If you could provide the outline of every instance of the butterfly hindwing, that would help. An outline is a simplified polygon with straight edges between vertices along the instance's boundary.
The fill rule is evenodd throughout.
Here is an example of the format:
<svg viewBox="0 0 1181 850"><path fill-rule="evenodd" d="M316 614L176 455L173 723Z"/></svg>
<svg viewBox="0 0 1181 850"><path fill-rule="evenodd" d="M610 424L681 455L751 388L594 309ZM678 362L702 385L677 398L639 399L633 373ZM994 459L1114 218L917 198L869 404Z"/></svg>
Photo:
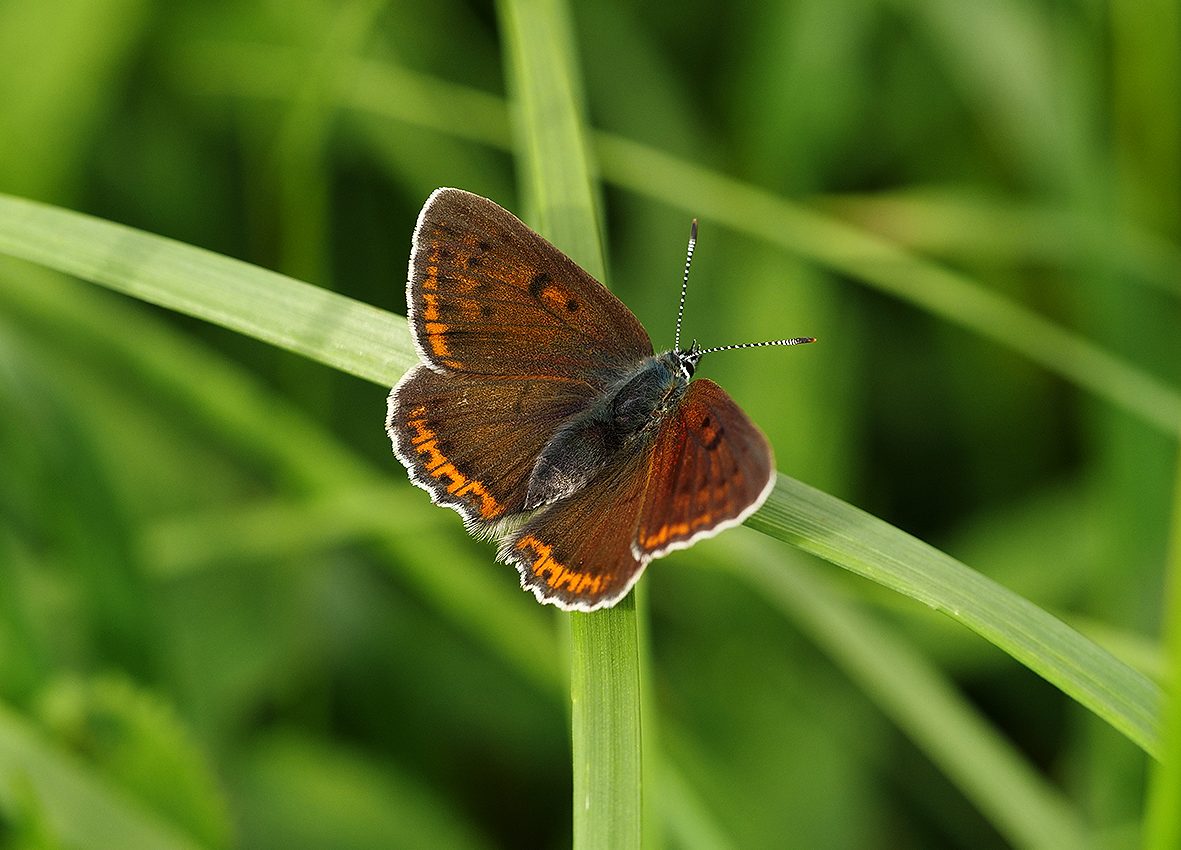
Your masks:
<svg viewBox="0 0 1181 850"><path fill-rule="evenodd" d="M639 557L659 557L742 522L763 503L775 482L772 450L763 434L720 386L703 378L690 383L678 406L662 424L648 457L650 474L632 551Z"/></svg>
<svg viewBox="0 0 1181 850"><path fill-rule="evenodd" d="M444 188L433 193L422 210L415 231L407 296L410 325L423 359L435 369L494 375L561 375L603 385L606 376L631 366L653 350L645 329L620 300L555 247L493 202L468 192Z"/></svg>
<svg viewBox="0 0 1181 850"><path fill-rule="evenodd" d="M469 524L497 521L522 510L533 465L552 433L576 411L587 405L591 390L582 382L563 379L513 378L436 372L423 364L410 371L390 394L387 427L396 452L410 473L413 482L429 492L435 502L456 509Z"/></svg>
<svg viewBox="0 0 1181 850"><path fill-rule="evenodd" d="M637 559L631 550L647 477L647 457L636 453L616 468L603 473L574 495L544 509L501 545L499 558L516 566L520 574L522 586L532 591L540 601L555 604L566 610L590 611L612 605L624 596L639 577L648 558Z"/></svg>

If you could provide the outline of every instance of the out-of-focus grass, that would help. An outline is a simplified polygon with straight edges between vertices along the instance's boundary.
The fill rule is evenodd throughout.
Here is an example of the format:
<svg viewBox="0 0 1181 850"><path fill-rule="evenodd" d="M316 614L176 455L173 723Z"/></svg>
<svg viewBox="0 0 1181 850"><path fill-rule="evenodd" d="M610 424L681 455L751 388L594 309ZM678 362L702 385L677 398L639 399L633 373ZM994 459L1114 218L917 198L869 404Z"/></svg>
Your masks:
<svg viewBox="0 0 1181 850"><path fill-rule="evenodd" d="M1176 11L1162 4L1118 4L1102 12L1050 4L803 1L741 8L580 4L572 22L601 163L612 282L661 343L669 339L688 216L703 219L687 319L691 334L718 343L804 332L822 337L814 351L736 354L705 364L772 436L780 468L904 528L1097 634L1156 635L1176 466L1178 186ZM109 825L87 837L119 847L122 829L178 833L185 821L145 795L95 749L111 729L156 729L130 701L92 727L55 725L41 707L68 681L95 691L112 671L174 716L202 757L183 761L184 788L215 775L226 823L210 808L179 842L294 840L315 812L339 846L396 846L431 828L440 842L552 845L568 841L571 794L558 627L454 520L405 487L380 430L383 391L240 335L96 291L21 263L0 264L0 689L13 721L5 735L75 773L88 791L50 796L5 748L0 803L1 840L68 841L71 806ZM461 5L104 3L14 0L1 9L0 190L63 205L336 287L368 332L366 376L400 372L413 353L388 317L354 302L399 311L411 223L430 188L460 184L529 214L514 197L500 33L492 10ZM1006 760L1069 809L1058 826L1135 839L1144 799L1144 754L980 641L937 624L910 602L834 575L845 600L868 599L876 627L906 637L977 719L923 723L843 656L858 628L799 589L796 612L724 572L695 570L691 551L650 569L654 707L671 770L655 800L678 844L752 846L963 846L1039 843L1026 810L999 809ZM268 306L270 343L298 337L339 368L350 341L282 302ZM965 775L953 756L989 738L1011 751ZM168 748L140 734L121 751L166 764ZM198 263L174 283L201 288L212 267ZM1153 840L1169 835L1170 807L1158 805ZM243 331L258 309L218 317ZM708 544L723 559L732 536Z"/></svg>

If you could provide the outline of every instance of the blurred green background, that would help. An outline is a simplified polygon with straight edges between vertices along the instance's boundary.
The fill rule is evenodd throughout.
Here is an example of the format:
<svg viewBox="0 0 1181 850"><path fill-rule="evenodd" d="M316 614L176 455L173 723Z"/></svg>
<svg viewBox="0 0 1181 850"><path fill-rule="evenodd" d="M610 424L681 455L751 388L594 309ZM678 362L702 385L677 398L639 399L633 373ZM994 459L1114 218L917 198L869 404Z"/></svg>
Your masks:
<svg viewBox="0 0 1181 850"><path fill-rule="evenodd" d="M235 334L14 260L0 262L0 847L565 847L571 840L564 617L519 590L515 574L407 482L382 430L386 390ZM910 0L807 0L727 6L693 0L669 6L616 2L577 5L572 22L592 125L888 239L1092 343L1165 388L1181 384L1181 15L1173 3ZM61 205L255 263L401 314L412 223L432 188L460 185L528 216L517 193L496 7L454 2L147 2L143 0L0 0L0 191ZM1161 673L1156 637L1176 467L1176 435L1161 419L1078 388L1065 350L983 335L970 302L925 309L864 278L833 273L822 244L797 232L795 252L773 244L776 220L729 227L711 219L706 181L698 210L661 201L698 187L628 170L605 148L603 209L610 282L663 346L670 345L689 217L702 217L685 330L705 345L814 334L819 346L722 354L703 364L769 434L780 470L862 507L996 578L1154 675ZM647 574L653 736L663 754L650 809L672 847L1009 847L1003 829L898 728L807 627L732 573L708 567L745 528L654 564ZM1138 846L1147 760L1136 747L999 651L954 623L830 567L801 563L932 664L1070 805L1100 848ZM440 564L473 580L439 585ZM55 795L35 791L30 775L52 778Z"/></svg>

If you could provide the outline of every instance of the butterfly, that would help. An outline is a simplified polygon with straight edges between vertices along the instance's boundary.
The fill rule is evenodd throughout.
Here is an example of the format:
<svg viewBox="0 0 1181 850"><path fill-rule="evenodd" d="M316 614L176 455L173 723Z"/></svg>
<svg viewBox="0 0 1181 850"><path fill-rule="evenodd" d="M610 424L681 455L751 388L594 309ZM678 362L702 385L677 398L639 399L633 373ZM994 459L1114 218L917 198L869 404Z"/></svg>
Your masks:
<svg viewBox="0 0 1181 850"><path fill-rule="evenodd" d="M691 380L702 355L731 348L808 343L809 337L704 349L679 347L681 319L698 224L693 222L673 349L657 355L646 330L619 299L553 245L495 202L459 189L440 188L426 200L414 231L407 289L407 318L422 363L409 371L390 392L386 427L395 451L414 484L428 492L435 503L457 510L472 533L500 536L498 559L516 566L523 586L541 600L566 610L589 611L614 605L630 591L648 562L742 522L764 502L775 483L773 456L767 439L721 387L706 379Z"/></svg>

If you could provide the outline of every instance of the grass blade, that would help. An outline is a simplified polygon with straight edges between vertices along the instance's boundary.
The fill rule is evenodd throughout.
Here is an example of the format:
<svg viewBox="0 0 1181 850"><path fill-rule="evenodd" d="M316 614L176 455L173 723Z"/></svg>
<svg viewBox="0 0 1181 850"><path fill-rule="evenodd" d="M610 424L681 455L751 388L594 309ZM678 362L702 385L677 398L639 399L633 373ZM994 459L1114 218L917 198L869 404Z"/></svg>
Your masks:
<svg viewBox="0 0 1181 850"><path fill-rule="evenodd" d="M565 8L556 0L505 0L500 7L506 38L511 84L519 106L524 181L530 201L536 205L538 229L601 282L605 278L581 99ZM617 606L590 614L571 613L571 721L573 768L573 846L577 848L639 848L643 827L641 811L642 765L640 664L635 593Z"/></svg>
<svg viewBox="0 0 1181 850"><path fill-rule="evenodd" d="M0 252L96 282L145 301L218 324L382 385L389 385L418 360L403 318L247 263L110 222L28 200L0 194Z"/></svg>
<svg viewBox="0 0 1181 850"><path fill-rule="evenodd" d="M1165 705L1163 720L1163 757L1151 774L1144 834L1144 847L1148 850L1167 850L1181 846L1181 808L1177 805L1181 797L1181 463L1179 463L1173 505L1171 551L1167 571L1164 621L1163 628L1166 659L1171 676L1169 697Z"/></svg>
<svg viewBox="0 0 1181 850"><path fill-rule="evenodd" d="M1016 847L1077 847L1084 846L1085 826L1062 794L1055 789L925 660L843 598L831 581L795 558L772 558L767 546L752 538L747 545L737 542L738 551L723 564L758 589L811 637L938 766Z"/></svg>
<svg viewBox="0 0 1181 850"><path fill-rule="evenodd" d="M1115 727L1148 753L1160 757L1158 717L1161 690L1150 680L1037 606L925 543L856 508L782 474L765 506L747 522L750 526L926 604L953 617L1017 659Z"/></svg>

